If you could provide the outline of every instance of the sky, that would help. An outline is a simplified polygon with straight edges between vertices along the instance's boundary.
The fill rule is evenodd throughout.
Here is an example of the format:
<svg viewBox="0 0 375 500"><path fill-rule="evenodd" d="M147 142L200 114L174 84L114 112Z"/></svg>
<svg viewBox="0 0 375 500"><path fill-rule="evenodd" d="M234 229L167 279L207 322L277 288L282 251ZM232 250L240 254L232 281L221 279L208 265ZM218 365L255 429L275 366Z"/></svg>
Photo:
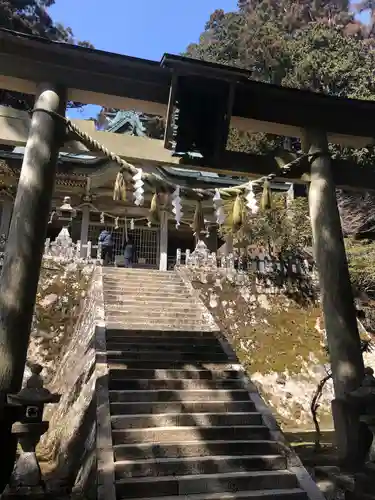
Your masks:
<svg viewBox="0 0 375 500"><path fill-rule="evenodd" d="M106 0L56 0L56 4L49 9L50 14L55 22L59 22L72 28L74 34L78 39L91 42L97 49L159 61L165 52L176 54L183 52L191 42L197 42L211 13L220 8L226 11L234 10L237 5L237 0ZM89 105L83 112L69 111L69 117L87 118L96 114L97 108Z"/></svg>
<svg viewBox="0 0 375 500"><path fill-rule="evenodd" d="M184 51L190 43L197 42L211 13L218 8L226 11L235 10L237 6L237 0L126 0L56 0L56 4L49 9L51 16L55 22L59 22L72 28L74 35L80 40L90 41L97 49L138 57L155 60L160 60L164 53L178 54ZM83 111L70 111L68 116L86 118L96 115L98 108L93 106L86 106Z"/></svg>

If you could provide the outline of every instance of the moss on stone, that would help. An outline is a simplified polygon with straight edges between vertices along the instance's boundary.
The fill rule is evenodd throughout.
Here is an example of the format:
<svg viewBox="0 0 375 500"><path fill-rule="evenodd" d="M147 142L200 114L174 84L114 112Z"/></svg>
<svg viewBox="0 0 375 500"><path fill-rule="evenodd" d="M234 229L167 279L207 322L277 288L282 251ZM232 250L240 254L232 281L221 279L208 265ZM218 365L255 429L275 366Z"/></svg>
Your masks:
<svg viewBox="0 0 375 500"><path fill-rule="evenodd" d="M272 303L272 310L266 311L258 305L252 312L254 326L244 326L241 330L240 335L243 340L247 338L252 341L252 350L248 356L235 339L233 343L239 357L250 373L259 372L265 374L269 372L277 372L282 373L287 370L291 374L300 372L303 362L308 360L311 353L323 364L327 361L325 353L321 345L321 336L315 327L316 321L320 314L320 309L312 305L304 309L296 303L290 303L286 307L280 298L267 299Z"/></svg>
<svg viewBox="0 0 375 500"><path fill-rule="evenodd" d="M251 291L249 296L251 300L246 300L241 293L241 289L224 280L221 289L217 289L211 285L195 282L195 287L201 291L202 298L230 340L240 360L250 373L260 372L264 374L271 372L277 372L282 373L286 370L292 374L300 372L304 362L308 361L311 352L320 363L327 363L327 357L322 345L322 337L315 327L317 319L321 314L319 305L314 302L302 305L280 293L274 295L268 294L255 294ZM213 292L219 296L216 307L210 307L210 296Z"/></svg>

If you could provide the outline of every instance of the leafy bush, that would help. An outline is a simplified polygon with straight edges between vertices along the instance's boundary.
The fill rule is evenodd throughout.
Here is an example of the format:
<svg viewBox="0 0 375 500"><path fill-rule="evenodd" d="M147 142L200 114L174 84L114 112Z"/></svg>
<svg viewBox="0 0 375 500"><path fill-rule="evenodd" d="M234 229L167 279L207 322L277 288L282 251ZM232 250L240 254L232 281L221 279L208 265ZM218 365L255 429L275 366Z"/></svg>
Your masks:
<svg viewBox="0 0 375 500"><path fill-rule="evenodd" d="M251 246L265 247L270 250L273 255L279 254L283 255L290 254L295 255L300 254L302 250L311 245L311 231L307 200L304 198L296 198L287 206L285 198L285 194L276 194L272 196L272 208L268 210L260 210L256 215L246 212L244 219L244 223L240 230L233 234L234 246L240 249L246 249ZM229 200L224 203L224 207L226 214L226 220L222 230L223 236L232 232L232 216L234 201Z"/></svg>
<svg viewBox="0 0 375 500"><path fill-rule="evenodd" d="M370 297L375 297L375 243L369 240L357 241L347 238L346 241L346 248L350 274L353 287L356 293L365 292Z"/></svg>

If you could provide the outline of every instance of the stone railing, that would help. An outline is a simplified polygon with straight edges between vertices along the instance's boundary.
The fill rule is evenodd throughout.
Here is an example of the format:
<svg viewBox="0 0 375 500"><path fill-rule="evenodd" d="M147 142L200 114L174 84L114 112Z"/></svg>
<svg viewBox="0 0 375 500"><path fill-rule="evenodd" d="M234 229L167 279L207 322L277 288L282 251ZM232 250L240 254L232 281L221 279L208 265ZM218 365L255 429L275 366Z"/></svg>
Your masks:
<svg viewBox="0 0 375 500"><path fill-rule="evenodd" d="M67 228L63 228L60 232L56 239L52 241L48 238L46 239L45 244L43 258L48 260L52 260L64 262L76 262L97 263L101 263L101 243L93 245L90 241L85 244L81 244L81 241L73 242ZM0 247L2 251L0 251L0 266L3 264L4 252L6 241L4 237L0 237Z"/></svg>
<svg viewBox="0 0 375 500"><path fill-rule="evenodd" d="M220 270L225 273L226 271L231 274L235 272L252 272L263 275L276 274L291 277L307 275L311 277L315 274L315 266L306 259L295 257L289 257L284 260L280 260L274 257L261 252L254 252L245 257L237 257L233 254L219 257L216 253L210 252L203 241L199 241L194 251L186 250L184 254L179 248L176 253L176 266L185 266L189 268L203 268Z"/></svg>

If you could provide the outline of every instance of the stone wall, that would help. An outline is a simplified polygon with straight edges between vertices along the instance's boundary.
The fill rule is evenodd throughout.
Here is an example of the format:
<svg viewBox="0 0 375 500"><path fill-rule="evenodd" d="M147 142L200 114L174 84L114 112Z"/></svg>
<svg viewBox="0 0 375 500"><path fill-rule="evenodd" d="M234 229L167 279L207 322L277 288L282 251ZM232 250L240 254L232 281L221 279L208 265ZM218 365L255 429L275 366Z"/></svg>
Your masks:
<svg viewBox="0 0 375 500"><path fill-rule="evenodd" d="M96 380L95 365L95 329L98 322L103 321L104 316L102 290L101 267L94 270L90 286L83 305L77 324L51 381L48 386L51 391L61 394L61 399L59 405L52 405L46 409L45 416L50 422L50 429L42 438L38 451L47 479L50 483L52 488L57 484L80 498L96 498L96 482L95 478L96 468L96 412L95 389Z"/></svg>
<svg viewBox="0 0 375 500"><path fill-rule="evenodd" d="M241 362L269 405L273 408L284 428L313 428L310 410L310 403L317 385L328 369L327 358L324 349L324 331L321 327L321 316L319 304L315 299L309 283L305 283L307 289L304 294L300 283L291 281L287 285L278 286L268 280L260 280L244 273L223 273L218 269L190 268L184 267L183 272L189 278L217 323L234 348ZM328 413L333 388L329 383L322 399L322 413ZM330 424L330 419L325 419L323 426Z"/></svg>

